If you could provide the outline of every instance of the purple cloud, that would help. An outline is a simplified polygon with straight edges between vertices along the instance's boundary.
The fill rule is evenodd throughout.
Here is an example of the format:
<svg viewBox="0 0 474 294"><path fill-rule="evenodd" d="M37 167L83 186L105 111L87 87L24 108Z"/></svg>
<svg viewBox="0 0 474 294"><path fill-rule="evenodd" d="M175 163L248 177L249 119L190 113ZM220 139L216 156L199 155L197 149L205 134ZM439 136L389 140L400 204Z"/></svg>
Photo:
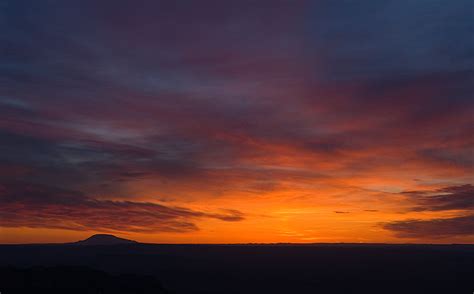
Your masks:
<svg viewBox="0 0 474 294"><path fill-rule="evenodd" d="M447 238L457 236L474 236L474 215L466 215L468 216L463 216L451 218L446 218L442 219L438 218L427 220L423 220L415 219L390 222L382 224L382 227L387 230L394 232L397 237L402 238Z"/></svg>

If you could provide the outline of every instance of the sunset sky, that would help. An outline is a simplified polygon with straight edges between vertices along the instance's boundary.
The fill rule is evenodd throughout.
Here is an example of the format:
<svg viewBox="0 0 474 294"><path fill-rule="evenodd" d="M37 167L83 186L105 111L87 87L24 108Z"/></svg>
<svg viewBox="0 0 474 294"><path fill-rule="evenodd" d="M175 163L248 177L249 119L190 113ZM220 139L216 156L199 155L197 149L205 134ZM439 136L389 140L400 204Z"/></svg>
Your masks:
<svg viewBox="0 0 474 294"><path fill-rule="evenodd" d="M38 1L0 0L0 243L67 242L85 238L94 233L107 233L144 242L187 243L312 242L470 243L474 243L474 80L473 1L467 0L279 1L275 0L243 1Z"/></svg>

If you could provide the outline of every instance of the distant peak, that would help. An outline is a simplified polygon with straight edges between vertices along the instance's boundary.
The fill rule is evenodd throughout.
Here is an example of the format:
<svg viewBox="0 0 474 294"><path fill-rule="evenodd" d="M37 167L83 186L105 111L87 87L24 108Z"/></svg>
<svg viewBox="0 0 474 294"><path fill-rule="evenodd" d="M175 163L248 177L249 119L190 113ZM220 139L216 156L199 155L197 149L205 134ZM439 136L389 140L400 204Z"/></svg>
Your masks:
<svg viewBox="0 0 474 294"><path fill-rule="evenodd" d="M86 240L97 239L123 239L110 234L95 234L93 235L86 239Z"/></svg>
<svg viewBox="0 0 474 294"><path fill-rule="evenodd" d="M129 244L138 243L135 241L117 237L113 235L107 234L96 234L84 240L79 241L73 244L84 245L110 245L125 244Z"/></svg>

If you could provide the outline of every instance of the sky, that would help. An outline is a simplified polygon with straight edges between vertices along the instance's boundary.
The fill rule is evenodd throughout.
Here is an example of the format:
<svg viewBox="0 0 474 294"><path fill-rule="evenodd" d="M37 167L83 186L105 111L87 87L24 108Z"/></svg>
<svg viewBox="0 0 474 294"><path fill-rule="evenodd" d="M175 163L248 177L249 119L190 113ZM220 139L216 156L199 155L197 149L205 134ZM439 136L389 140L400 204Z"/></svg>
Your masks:
<svg viewBox="0 0 474 294"><path fill-rule="evenodd" d="M267 1L120 1L42 1L2 0L0 10L0 243L70 242L85 238L94 233L107 233L144 242L167 243L372 242L409 243L474 243L474 77L473 4L471 0Z"/></svg>

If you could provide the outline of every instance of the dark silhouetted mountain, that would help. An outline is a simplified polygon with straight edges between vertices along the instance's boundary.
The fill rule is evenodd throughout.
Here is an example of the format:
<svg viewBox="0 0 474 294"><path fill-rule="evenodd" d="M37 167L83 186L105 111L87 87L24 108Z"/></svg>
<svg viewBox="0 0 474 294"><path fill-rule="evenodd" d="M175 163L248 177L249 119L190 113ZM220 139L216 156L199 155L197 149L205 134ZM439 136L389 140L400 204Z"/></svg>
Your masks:
<svg viewBox="0 0 474 294"><path fill-rule="evenodd" d="M22 269L10 267L0 268L0 289L1 293L17 294L45 293L52 294L100 294L133 294L137 293L145 294L149 293L158 294L168 293L162 286L158 280L151 276L130 274L111 275L105 272L84 267L78 267L62 266L60 267L37 267Z"/></svg>
<svg viewBox="0 0 474 294"><path fill-rule="evenodd" d="M84 240L79 241L72 244L79 245L110 245L129 244L134 244L139 243L135 241L117 237L113 235L105 234L96 234Z"/></svg>

